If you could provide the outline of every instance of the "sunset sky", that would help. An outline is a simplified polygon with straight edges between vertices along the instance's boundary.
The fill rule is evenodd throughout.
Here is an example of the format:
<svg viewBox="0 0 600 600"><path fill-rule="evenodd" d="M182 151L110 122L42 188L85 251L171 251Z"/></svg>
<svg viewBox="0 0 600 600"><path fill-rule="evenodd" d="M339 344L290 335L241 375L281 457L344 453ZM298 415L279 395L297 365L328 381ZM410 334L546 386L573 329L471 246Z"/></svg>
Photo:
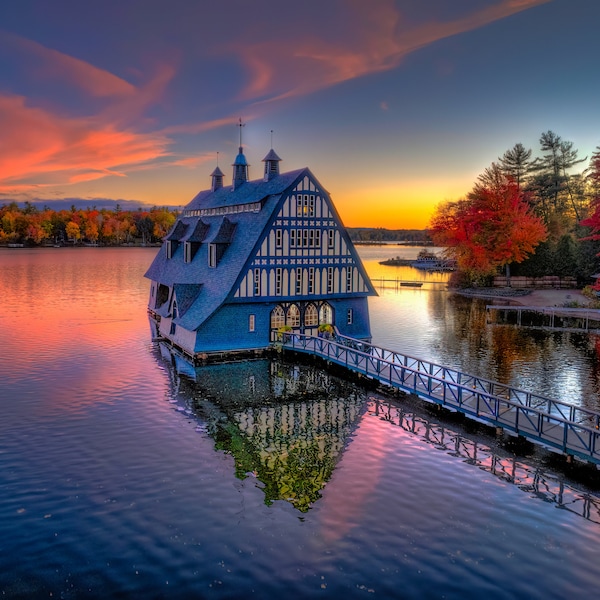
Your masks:
<svg viewBox="0 0 600 600"><path fill-rule="evenodd" d="M519 141L539 155L539 134L550 129L575 145L582 159L600 145L600 0L241 0L52 0L21 0L0 3L0 202L70 198L135 200L145 204L186 205L197 192L210 186L210 174L218 162L229 184L239 141L237 122L244 120L243 141L252 179L262 177L263 159L273 143L284 171L308 166L331 195L347 227L425 228L437 203L462 197L485 168Z"/></svg>

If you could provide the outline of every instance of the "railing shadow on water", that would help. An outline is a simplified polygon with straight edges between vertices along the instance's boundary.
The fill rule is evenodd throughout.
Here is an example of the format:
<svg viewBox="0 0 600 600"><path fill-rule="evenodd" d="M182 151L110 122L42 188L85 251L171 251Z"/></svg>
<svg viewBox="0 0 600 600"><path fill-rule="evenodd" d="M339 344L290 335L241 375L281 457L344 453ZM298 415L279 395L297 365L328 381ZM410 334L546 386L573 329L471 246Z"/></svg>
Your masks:
<svg viewBox="0 0 600 600"><path fill-rule="evenodd" d="M437 449L493 475L546 502L552 503L557 507L568 511L588 521L600 524L600 498L594 494L575 487L554 474L514 456L502 455L490 446L467 436L452 428L418 413L393 401L387 401L377 398L371 398L368 403L368 412L391 424L399 427Z"/></svg>
<svg viewBox="0 0 600 600"><path fill-rule="evenodd" d="M600 412L553 399L469 374L434 363L375 346L371 343L339 335L332 338L318 337L292 332L288 333L274 333L273 342L291 350L315 355L355 372L377 380L383 384L415 394L428 400L463 413L468 416L525 437L533 441L570 456L575 456L600 465Z"/></svg>

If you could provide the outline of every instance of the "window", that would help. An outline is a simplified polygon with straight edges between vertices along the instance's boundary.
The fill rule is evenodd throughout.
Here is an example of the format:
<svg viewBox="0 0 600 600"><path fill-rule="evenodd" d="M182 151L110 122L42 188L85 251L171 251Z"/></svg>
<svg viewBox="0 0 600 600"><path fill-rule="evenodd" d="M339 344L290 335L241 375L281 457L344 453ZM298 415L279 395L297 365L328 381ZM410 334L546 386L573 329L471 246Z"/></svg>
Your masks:
<svg viewBox="0 0 600 600"><path fill-rule="evenodd" d="M351 266L347 266L349 267L346 267L346 291L351 293L352 289L352 273L353 269Z"/></svg>
<svg viewBox="0 0 600 600"><path fill-rule="evenodd" d="M260 282L260 269L254 269L254 296L259 296L260 294L260 287L261 289Z"/></svg>
<svg viewBox="0 0 600 600"><path fill-rule="evenodd" d="M301 217L302 215L302 195L298 195L297 198L297 207L296 216Z"/></svg>
<svg viewBox="0 0 600 600"><path fill-rule="evenodd" d="M309 246L308 239L309 241L309 231L308 229L304 229L303 232L303 239L302 246L306 248L307 247Z"/></svg>
<svg viewBox="0 0 600 600"><path fill-rule="evenodd" d="M321 230L317 229L318 230L314 230L315 240L315 247L319 248L321 244Z"/></svg>
<svg viewBox="0 0 600 600"><path fill-rule="evenodd" d="M217 263L217 259L216 244L209 244L209 267L214 268L215 268Z"/></svg>
<svg viewBox="0 0 600 600"><path fill-rule="evenodd" d="M255 330L255 314L250 314L249 317L248 324L249 328L249 332L254 332Z"/></svg>
<svg viewBox="0 0 600 600"><path fill-rule="evenodd" d="M296 230L294 229L293 228L290 232L290 247L296 247Z"/></svg>
<svg viewBox="0 0 600 600"><path fill-rule="evenodd" d="M304 317L305 326L309 327L318 325L318 312L314 304L309 304L305 311L305 319Z"/></svg>
<svg viewBox="0 0 600 600"><path fill-rule="evenodd" d="M291 327L300 327L300 310L296 304L292 304L288 309L287 318L287 325Z"/></svg>
<svg viewBox="0 0 600 600"><path fill-rule="evenodd" d="M314 271L315 271L314 267L309 267L308 276L308 293L313 295L314 291Z"/></svg>
<svg viewBox="0 0 600 600"><path fill-rule="evenodd" d="M281 229L277 229L275 232L276 244L276 248L282 248L282 231Z"/></svg>
<svg viewBox="0 0 600 600"><path fill-rule="evenodd" d="M298 295L302 294L302 269L297 267L296 272L296 280L295 293Z"/></svg>
<svg viewBox="0 0 600 600"><path fill-rule="evenodd" d="M278 268L276 269L275 282L275 295L281 295L282 291L282 268Z"/></svg>
<svg viewBox="0 0 600 600"><path fill-rule="evenodd" d="M192 260L192 244L189 242L185 242L184 245L184 262L189 264Z"/></svg>
<svg viewBox="0 0 600 600"><path fill-rule="evenodd" d="M347 324L349 324L349 325L353 323L353 309L348 309L347 312Z"/></svg>
<svg viewBox="0 0 600 600"><path fill-rule="evenodd" d="M285 325L285 314L282 306L278 305L272 310L271 315L271 329L277 329Z"/></svg>
<svg viewBox="0 0 600 600"><path fill-rule="evenodd" d="M319 324L333 324L333 314L332 307L328 303L324 303L320 308L319 315Z"/></svg>
<svg viewBox="0 0 600 600"><path fill-rule="evenodd" d="M333 292L334 282L334 271L333 267L328 267L327 270L327 290L328 294Z"/></svg>
<svg viewBox="0 0 600 600"><path fill-rule="evenodd" d="M314 217L315 215L315 196L313 195L310 196L309 205L309 216Z"/></svg>
<svg viewBox="0 0 600 600"><path fill-rule="evenodd" d="M335 232L333 229L329 229L331 230L328 230L328 247L329 249L333 249L335 245Z"/></svg>
<svg viewBox="0 0 600 600"><path fill-rule="evenodd" d="M174 249L174 245L173 241L169 240L168 240L166 244L166 253L167 259L171 259L173 257Z"/></svg>
<svg viewBox="0 0 600 600"><path fill-rule="evenodd" d="M315 231L314 229L310 229L309 232L309 247L314 248L315 244Z"/></svg>

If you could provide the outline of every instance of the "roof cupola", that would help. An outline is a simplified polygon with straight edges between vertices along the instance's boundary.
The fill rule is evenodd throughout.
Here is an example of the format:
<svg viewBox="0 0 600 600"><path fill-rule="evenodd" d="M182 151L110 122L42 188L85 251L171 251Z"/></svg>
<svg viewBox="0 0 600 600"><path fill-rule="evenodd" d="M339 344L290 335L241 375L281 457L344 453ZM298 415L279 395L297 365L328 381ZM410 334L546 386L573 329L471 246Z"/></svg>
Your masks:
<svg viewBox="0 0 600 600"><path fill-rule="evenodd" d="M269 152L263 160L265 164L264 175L264 180L268 181L279 175L279 163L281 160L274 150L271 148Z"/></svg>
<svg viewBox="0 0 600 600"><path fill-rule="evenodd" d="M212 180L211 191L215 191L223 187L223 180L224 174L218 166L217 166L211 174Z"/></svg>

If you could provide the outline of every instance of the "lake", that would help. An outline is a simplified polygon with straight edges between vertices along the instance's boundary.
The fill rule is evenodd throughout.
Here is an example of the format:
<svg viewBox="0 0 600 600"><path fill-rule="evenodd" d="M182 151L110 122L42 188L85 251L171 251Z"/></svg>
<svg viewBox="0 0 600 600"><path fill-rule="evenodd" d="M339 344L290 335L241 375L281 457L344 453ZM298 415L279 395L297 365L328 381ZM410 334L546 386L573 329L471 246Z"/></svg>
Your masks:
<svg viewBox="0 0 600 600"><path fill-rule="evenodd" d="M149 282L142 277L157 249L127 248L0 249L1 338L0 375L0 594L7 598L369 598L563 598L595 592L600 584L600 495L593 475L582 467L571 470L554 455L502 443L485 428L439 412L411 398L392 398L304 362L291 362L285 357L193 368L153 341L146 309ZM485 302L448 293L441 274L426 275L407 267L383 267L378 261L397 255L417 256L415 247L358 247L380 296L370 300L373 343L575 403L599 407L597 335L539 331L485 325ZM425 276L423 288L399 288L389 281L409 280Z"/></svg>

